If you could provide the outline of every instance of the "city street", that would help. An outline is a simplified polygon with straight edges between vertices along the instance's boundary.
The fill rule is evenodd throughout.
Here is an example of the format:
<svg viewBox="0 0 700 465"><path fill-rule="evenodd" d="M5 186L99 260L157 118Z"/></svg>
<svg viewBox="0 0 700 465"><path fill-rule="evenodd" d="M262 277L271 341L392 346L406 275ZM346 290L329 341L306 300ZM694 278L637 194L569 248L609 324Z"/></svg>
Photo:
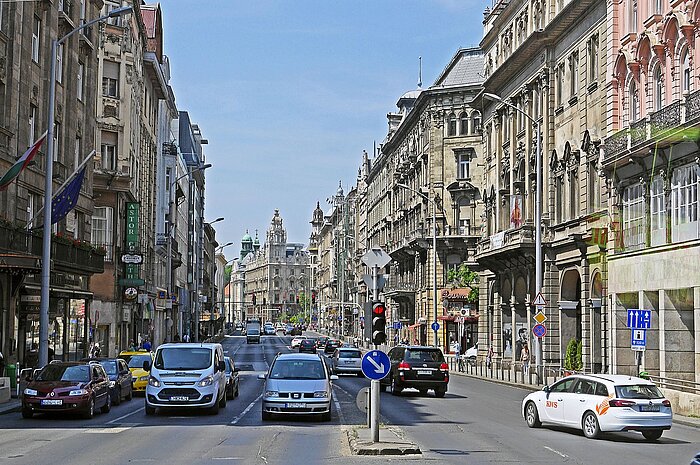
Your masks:
<svg viewBox="0 0 700 465"><path fill-rule="evenodd" d="M407 461L414 463L584 463L687 464L700 447L698 429L676 425L656 443L646 443L638 433L608 435L599 440L587 440L580 431L550 428L528 429L519 412L520 402L528 391L460 376L453 376L446 398L442 399L409 390L397 397L385 392L381 397L382 424L398 428L423 451L423 455L388 458L352 456L345 432L347 428L364 424L364 418L355 405L356 391L370 384L366 379L343 376L334 384L334 407L332 421L278 419L263 423L260 414L260 399L263 382L256 375L265 371L277 352L289 352L290 337L264 336L261 344L245 344L245 337L225 337L223 346L241 370L240 394L215 416L186 411L172 411L148 417L144 414L143 397L136 398L90 420L39 415L30 420L23 420L18 412L0 416L0 463L16 464L223 463L256 463L265 464L364 463L378 460Z"/></svg>

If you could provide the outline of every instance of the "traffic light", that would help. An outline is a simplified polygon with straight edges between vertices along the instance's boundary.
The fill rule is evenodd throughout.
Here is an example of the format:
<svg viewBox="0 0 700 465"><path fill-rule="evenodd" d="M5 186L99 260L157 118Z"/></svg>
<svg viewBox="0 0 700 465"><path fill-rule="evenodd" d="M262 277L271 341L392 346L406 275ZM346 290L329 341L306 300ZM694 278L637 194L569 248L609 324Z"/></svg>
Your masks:
<svg viewBox="0 0 700 465"><path fill-rule="evenodd" d="M385 330L386 320L386 308L383 302L378 301L372 303L372 324L371 328L372 332L372 340L374 344L383 344L386 340L386 334Z"/></svg>
<svg viewBox="0 0 700 465"><path fill-rule="evenodd" d="M315 305L316 303L316 293L314 290L312 293L312 305Z"/></svg>

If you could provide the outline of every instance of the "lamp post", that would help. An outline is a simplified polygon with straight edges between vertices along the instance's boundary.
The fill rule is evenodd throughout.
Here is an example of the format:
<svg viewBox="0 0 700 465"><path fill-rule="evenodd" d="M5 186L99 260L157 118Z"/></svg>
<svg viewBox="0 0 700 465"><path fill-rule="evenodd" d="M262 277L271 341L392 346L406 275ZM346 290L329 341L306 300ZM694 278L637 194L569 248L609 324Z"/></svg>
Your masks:
<svg viewBox="0 0 700 465"><path fill-rule="evenodd" d="M112 10L108 14L89 21L77 27L59 39L53 39L51 43L49 90L48 101L48 110L47 145L44 202L43 240L41 286L40 325L39 366L42 367L48 363L48 337L51 261L51 246L52 210L51 206L53 194L53 157L54 145L53 141L55 118L56 68L57 50L59 45L78 32L96 23L115 17L130 13L132 9L131 5Z"/></svg>
<svg viewBox="0 0 700 465"><path fill-rule="evenodd" d="M538 293L542 292L542 283L543 279L542 266L542 240L541 231L542 199L542 163L541 140L541 129L540 122L536 120L524 111L508 102L498 95L490 93L483 93L484 98L501 103L511 108L525 116L535 126L536 138L536 192L535 217L535 292ZM535 337L534 342L535 357L536 357L535 365L538 378L542 377L542 347L540 338Z"/></svg>
<svg viewBox="0 0 700 465"><path fill-rule="evenodd" d="M174 186L182 179L189 176L196 171L203 171L211 167L211 164L204 164L204 165L197 167L178 177L170 183L168 193L169 197L168 212L168 220L167 235L168 239L167 252L167 265L168 275L167 284L168 298L172 309L172 295L173 291L172 286L172 249L173 231L176 235L177 219L173 207L175 203L174 199L172 198ZM178 333L181 338L184 336L181 315L178 318Z"/></svg>
<svg viewBox="0 0 700 465"><path fill-rule="evenodd" d="M397 183L397 186L415 193L425 199L431 202L433 207L432 215L433 243L433 295L434 317L434 327L437 328L438 312L437 280L437 238L436 215L437 204L435 200L431 198L419 191L412 188L405 184ZM434 329L434 345L438 348L438 329Z"/></svg>

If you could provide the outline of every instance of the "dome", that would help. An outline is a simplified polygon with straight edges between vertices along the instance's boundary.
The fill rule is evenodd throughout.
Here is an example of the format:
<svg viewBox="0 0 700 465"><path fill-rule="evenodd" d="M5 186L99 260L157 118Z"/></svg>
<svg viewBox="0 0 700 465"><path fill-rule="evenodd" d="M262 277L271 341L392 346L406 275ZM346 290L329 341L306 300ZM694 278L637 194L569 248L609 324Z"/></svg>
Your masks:
<svg viewBox="0 0 700 465"><path fill-rule="evenodd" d="M421 93L423 91L419 89L410 91L404 93L400 99L417 99Z"/></svg>
<svg viewBox="0 0 700 465"><path fill-rule="evenodd" d="M246 230L246 234L243 237L241 242L244 243L252 243L253 241L253 240Z"/></svg>
<svg viewBox="0 0 700 465"><path fill-rule="evenodd" d="M340 197L344 196L344 192L342 188L342 181L339 185L337 192L337 196L341 196Z"/></svg>

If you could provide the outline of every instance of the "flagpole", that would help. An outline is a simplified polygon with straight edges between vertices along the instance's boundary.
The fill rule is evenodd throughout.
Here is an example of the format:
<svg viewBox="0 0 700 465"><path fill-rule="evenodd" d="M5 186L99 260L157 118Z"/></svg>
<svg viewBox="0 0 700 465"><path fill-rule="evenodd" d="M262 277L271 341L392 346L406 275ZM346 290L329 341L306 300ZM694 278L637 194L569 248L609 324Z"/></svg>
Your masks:
<svg viewBox="0 0 700 465"><path fill-rule="evenodd" d="M52 202L56 197L64 188L87 163L96 153L96 150L93 150L79 166L70 174L62 185L56 190L56 194L53 194L52 198ZM42 206L32 217L28 222L25 229L30 229L30 225L33 224L34 219L38 217L43 211L44 207Z"/></svg>

